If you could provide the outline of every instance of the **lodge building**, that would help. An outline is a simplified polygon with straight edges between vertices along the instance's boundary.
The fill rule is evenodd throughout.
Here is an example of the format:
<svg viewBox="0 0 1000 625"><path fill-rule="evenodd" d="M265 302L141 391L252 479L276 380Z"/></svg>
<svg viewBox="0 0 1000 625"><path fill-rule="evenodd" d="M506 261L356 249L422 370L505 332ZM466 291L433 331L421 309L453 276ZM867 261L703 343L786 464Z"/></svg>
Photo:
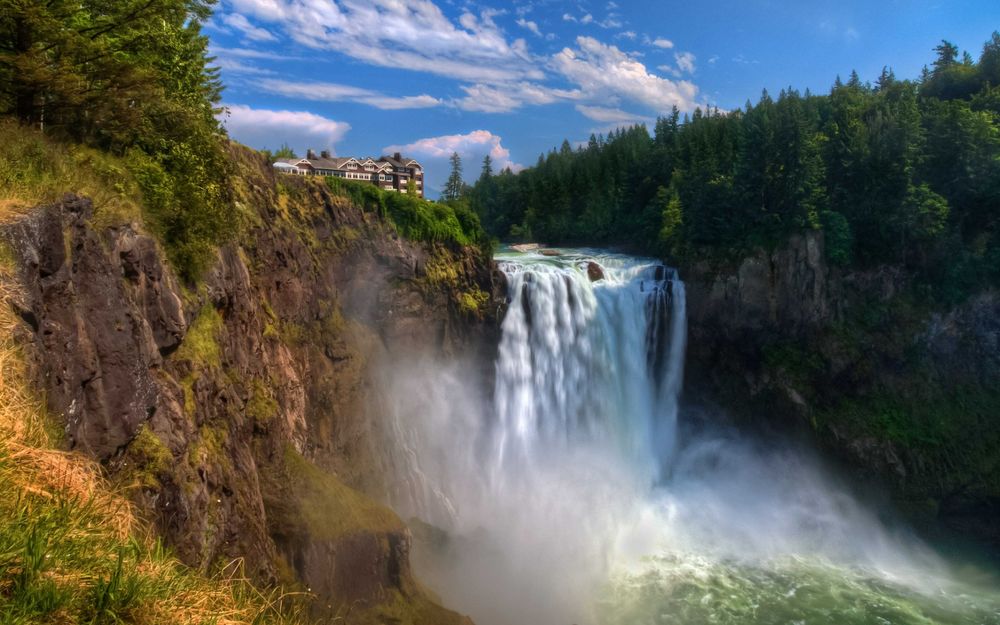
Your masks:
<svg viewBox="0 0 1000 625"><path fill-rule="evenodd" d="M376 160L372 158L332 157L328 151L321 151L319 157L310 148L305 158L281 159L273 164L278 172L294 175L317 175L330 176L352 180L367 181L384 190L409 193L409 184L412 180L418 196L424 197L424 178L422 166L415 160L402 157L398 152L390 156L383 156Z"/></svg>

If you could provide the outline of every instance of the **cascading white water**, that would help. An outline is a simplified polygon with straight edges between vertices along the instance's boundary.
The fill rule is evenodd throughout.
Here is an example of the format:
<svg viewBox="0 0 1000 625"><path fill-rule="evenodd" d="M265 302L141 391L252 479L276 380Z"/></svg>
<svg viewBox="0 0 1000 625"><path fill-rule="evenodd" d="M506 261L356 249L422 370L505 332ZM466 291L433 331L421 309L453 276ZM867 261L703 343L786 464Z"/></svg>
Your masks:
<svg viewBox="0 0 1000 625"><path fill-rule="evenodd" d="M495 408L496 426L493 438L493 484L500 488L514 474L531 473L535 461L556 451L591 445L600 446L633 464L638 478L652 481L673 454L678 393L682 376L686 331L684 286L674 271L657 263L618 256L575 253L557 257L499 258L499 266L508 279L509 307L504 319L496 369ZM601 276L595 281L588 274L589 263Z"/></svg>
<svg viewBox="0 0 1000 625"><path fill-rule="evenodd" d="M684 285L673 270L652 261L588 250L566 251L559 255L504 253L496 257L508 280L509 306L503 322L492 394L478 387L469 362L396 362L385 371L398 475L392 498L397 509L447 530L451 540L417 565L449 605L472 615L479 625L599 623L931 623L1000 623L999 598L955 584L937 557L906 533L891 531L801 451L749 442L729 431L705 432L678 442L677 423L686 336Z"/></svg>

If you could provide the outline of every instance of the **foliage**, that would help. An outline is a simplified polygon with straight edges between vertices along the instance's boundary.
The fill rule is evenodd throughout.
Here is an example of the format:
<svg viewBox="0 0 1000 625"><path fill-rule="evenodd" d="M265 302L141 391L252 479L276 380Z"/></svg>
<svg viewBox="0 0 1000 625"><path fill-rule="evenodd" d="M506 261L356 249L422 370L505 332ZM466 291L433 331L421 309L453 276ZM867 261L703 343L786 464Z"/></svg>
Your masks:
<svg viewBox="0 0 1000 625"><path fill-rule="evenodd" d="M652 137L643 125L614 130L606 137L593 135L588 143L574 150L568 143L539 157L537 165L516 175L506 170L494 176L487 167L466 196L489 233L507 239L537 238L552 243L627 244L641 252L683 257L733 257L758 246L780 246L790 234L809 229L824 230L829 260L844 267L866 267L886 263L907 266L925 283L952 300L997 280L996 259L1000 257L1000 89L1000 33L994 33L977 63L946 42L937 48L938 58L920 81L900 80L886 67L874 85L863 84L855 72L846 83L838 79L827 96L783 90L776 100L764 91L758 102L730 112L696 110L689 118L675 109L658 119ZM965 275L960 285L953 280L958 272Z"/></svg>
<svg viewBox="0 0 1000 625"><path fill-rule="evenodd" d="M195 279L205 266L217 244L233 235L238 222L232 218L226 183L228 168L223 149L223 136L215 117L221 90L217 69L210 68L206 38L200 33L201 23L209 16L211 3L200 0L55 0L43 4L29 0L11 0L0 13L0 112L58 139L85 144L122 158L141 190L148 223L161 235L169 256L185 278Z"/></svg>
<svg viewBox="0 0 1000 625"><path fill-rule="evenodd" d="M364 210L378 213L391 221L403 236L416 241L445 243L460 246L473 245L488 246L489 242L479 222L479 218L463 200L447 203L428 201L414 194L380 190L374 185L331 177L326 177L328 188L336 194L350 198L353 203Z"/></svg>
<svg viewBox="0 0 1000 625"><path fill-rule="evenodd" d="M462 177L462 165L460 156L456 151L450 157L450 162L451 170L442 193L442 198L447 201L453 201L458 199L462 196L465 186Z"/></svg>

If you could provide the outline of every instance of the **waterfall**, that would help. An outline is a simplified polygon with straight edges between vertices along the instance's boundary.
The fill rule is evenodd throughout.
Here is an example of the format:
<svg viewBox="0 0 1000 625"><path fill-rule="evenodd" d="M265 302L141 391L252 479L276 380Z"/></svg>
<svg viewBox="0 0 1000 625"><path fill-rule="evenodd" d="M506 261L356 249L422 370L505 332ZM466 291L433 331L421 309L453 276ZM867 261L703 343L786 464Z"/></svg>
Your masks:
<svg viewBox="0 0 1000 625"><path fill-rule="evenodd" d="M885 523L801 446L754 438L723 425L706 426L678 437L678 399L682 388L686 330L685 285L674 270L654 261L589 250L563 250L560 255L501 253L496 259L508 282L508 306L502 325L492 390L479 387L475 364L458 358L393 361L386 365L384 391L395 477L389 499L406 518L416 517L444 530L449 539L424 550L415 540L415 567L450 607L470 614L478 625L537 625L737 622L746 623L1000 623L1000 596L957 583L938 556L904 528Z"/></svg>
<svg viewBox="0 0 1000 625"><path fill-rule="evenodd" d="M513 471L529 471L538 456L551 454L554 449L585 445L603 445L636 465L636 470L651 480L660 478L674 451L678 395L681 386L686 332L684 285L674 270L654 261L581 251L555 257L535 256L500 257L499 266L508 280L509 306L503 324L496 370L495 404L496 428L493 437L493 485L502 484ZM591 267L604 277L593 281L589 275Z"/></svg>

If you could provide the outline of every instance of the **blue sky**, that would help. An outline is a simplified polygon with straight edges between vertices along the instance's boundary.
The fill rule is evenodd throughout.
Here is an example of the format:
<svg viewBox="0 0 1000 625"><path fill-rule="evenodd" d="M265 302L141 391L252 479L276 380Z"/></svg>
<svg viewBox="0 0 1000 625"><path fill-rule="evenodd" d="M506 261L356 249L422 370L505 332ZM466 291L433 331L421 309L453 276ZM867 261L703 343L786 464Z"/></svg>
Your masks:
<svg viewBox="0 0 1000 625"><path fill-rule="evenodd" d="M259 149L288 143L298 151L329 149L340 155L375 156L399 149L425 163L430 192L440 187L447 175L447 157L453 150L462 154L468 182L476 177L484 154L490 153L497 164L517 168L535 163L538 155L568 139L573 143L622 124L651 121L675 104L685 112L704 105L730 109L757 98L764 87L775 93L786 86L826 93L837 74L846 76L855 68L864 80L873 80L887 64L901 77L914 77L933 60L933 47L944 37L978 58L983 43L1000 24L1000 0L809 1L719 0L709 3L603 0L568 2L521 0L509 3L444 0L222 0L206 29L225 83L226 125L234 138Z"/></svg>

